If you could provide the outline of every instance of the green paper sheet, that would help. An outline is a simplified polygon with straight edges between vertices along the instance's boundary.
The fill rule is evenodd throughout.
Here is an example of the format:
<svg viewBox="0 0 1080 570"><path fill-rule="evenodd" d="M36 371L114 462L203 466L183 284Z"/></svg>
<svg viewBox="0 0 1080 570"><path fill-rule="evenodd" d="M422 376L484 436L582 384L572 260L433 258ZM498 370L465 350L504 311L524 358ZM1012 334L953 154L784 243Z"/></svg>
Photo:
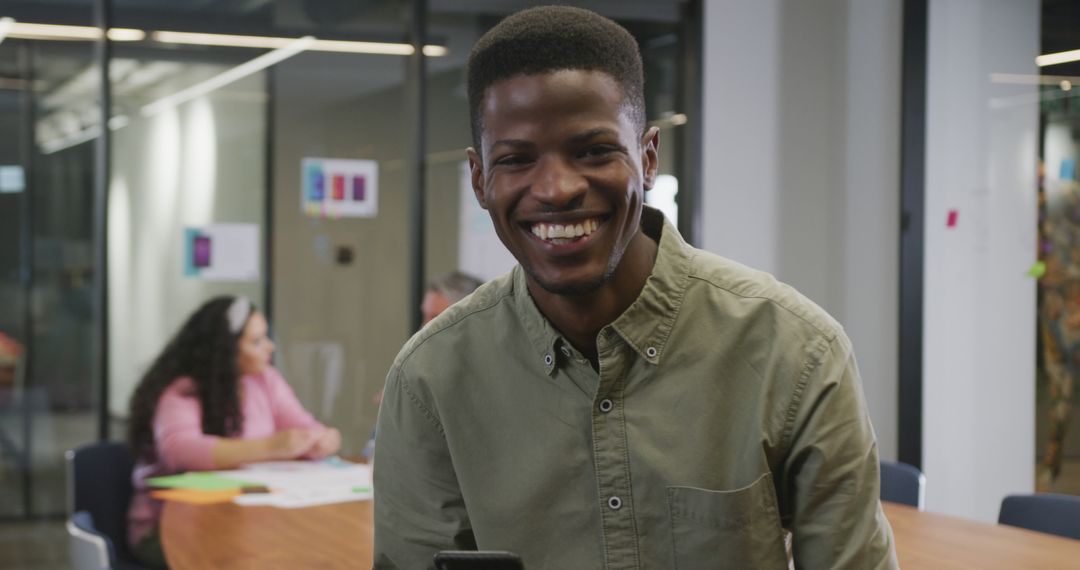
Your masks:
<svg viewBox="0 0 1080 570"><path fill-rule="evenodd" d="M213 473L203 472L188 472L183 474L150 478L145 481L151 487L163 488L178 488L204 490L217 490L238 489L246 487L256 487L263 486L258 483L247 482L223 477Z"/></svg>

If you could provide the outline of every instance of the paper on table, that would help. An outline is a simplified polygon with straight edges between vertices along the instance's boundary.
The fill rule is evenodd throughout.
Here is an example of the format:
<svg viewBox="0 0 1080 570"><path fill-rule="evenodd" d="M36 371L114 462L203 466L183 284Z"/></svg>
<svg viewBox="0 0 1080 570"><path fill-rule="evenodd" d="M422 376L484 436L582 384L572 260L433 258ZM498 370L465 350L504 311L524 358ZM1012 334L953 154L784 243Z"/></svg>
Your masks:
<svg viewBox="0 0 1080 570"><path fill-rule="evenodd" d="M188 472L182 474L150 478L146 479L146 484L152 487L176 488L205 490L215 490L238 489L261 485L257 482L251 482L223 476L221 472Z"/></svg>
<svg viewBox="0 0 1080 570"><path fill-rule="evenodd" d="M218 476L252 481L270 488L273 492L268 494L244 495L233 500L239 505L270 505L289 508L327 504L338 502L371 499L371 466L331 460L318 461L295 461L254 463L237 470L215 472Z"/></svg>
<svg viewBox="0 0 1080 570"><path fill-rule="evenodd" d="M247 506L272 506L282 508L299 508L353 501L368 500L372 498L372 492L370 487L362 487L346 488L336 487L338 488L308 489L290 489L279 492L237 495L233 500L236 504Z"/></svg>

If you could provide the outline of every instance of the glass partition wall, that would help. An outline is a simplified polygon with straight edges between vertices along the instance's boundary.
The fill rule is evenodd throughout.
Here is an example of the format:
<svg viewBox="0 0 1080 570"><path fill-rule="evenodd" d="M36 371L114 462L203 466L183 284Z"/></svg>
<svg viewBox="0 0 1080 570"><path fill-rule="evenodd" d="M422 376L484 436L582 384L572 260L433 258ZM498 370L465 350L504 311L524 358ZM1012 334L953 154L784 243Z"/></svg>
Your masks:
<svg viewBox="0 0 1080 570"><path fill-rule="evenodd" d="M0 193L0 518L7 519L64 510L64 450L92 438L100 420L99 378L94 372L97 334L93 295L100 276L93 256L99 244L94 235L94 129L101 98L100 71L92 38L20 28L0 3L0 27L6 36L0 45ZM66 2L63 23L92 31L93 15L91 0Z"/></svg>
<svg viewBox="0 0 1080 570"><path fill-rule="evenodd" d="M0 518L58 515L64 512L63 450L101 438L124 439L128 400L141 375L190 311L215 294L244 294L267 314L277 349L274 362L315 417L342 430L344 454L359 454L371 434L386 370L413 329L423 282L456 268L490 279L513 265L472 196L463 164L470 138L463 72L469 49L479 36L509 12L534 4L436 1L315 2L311 0L174 2L135 0L0 0L0 45L0 271ZM646 62L648 120L662 129L662 186L651 193L690 239L695 188L693 142L700 104L695 97L700 2L576 2L620 21L638 38ZM97 161L105 121L109 161ZM107 45L97 26L104 17L110 21ZM105 212L94 213L94 196L104 197ZM108 63L108 85L103 85L100 62Z"/></svg>

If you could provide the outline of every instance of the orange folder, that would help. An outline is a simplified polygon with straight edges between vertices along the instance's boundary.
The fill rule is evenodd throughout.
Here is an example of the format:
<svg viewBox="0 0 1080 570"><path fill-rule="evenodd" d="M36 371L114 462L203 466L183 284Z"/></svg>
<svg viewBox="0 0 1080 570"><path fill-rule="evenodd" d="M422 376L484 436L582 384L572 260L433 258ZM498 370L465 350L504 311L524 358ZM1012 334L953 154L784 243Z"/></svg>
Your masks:
<svg viewBox="0 0 1080 570"><path fill-rule="evenodd" d="M201 490L178 488L172 488L152 491L150 494L151 497L162 500L204 505L229 502L235 497L243 493L240 489L212 490Z"/></svg>

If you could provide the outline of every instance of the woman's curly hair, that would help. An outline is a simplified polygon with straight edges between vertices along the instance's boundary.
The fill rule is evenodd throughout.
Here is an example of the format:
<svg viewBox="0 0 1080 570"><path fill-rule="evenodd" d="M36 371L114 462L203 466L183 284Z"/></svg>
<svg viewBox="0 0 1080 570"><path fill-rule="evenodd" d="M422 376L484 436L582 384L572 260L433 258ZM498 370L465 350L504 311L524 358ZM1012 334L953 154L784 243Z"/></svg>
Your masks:
<svg viewBox="0 0 1080 570"><path fill-rule="evenodd" d="M256 310L252 304L238 331L234 333L230 329L227 312L237 298L232 296L219 296L208 301L191 315L142 377L130 401L128 439L134 458L148 462L156 461L153 421L158 401L165 389L181 376L191 378L202 409L202 430L206 435L233 436L242 431L242 419L238 389L239 372L237 366L238 342L247 321Z"/></svg>

